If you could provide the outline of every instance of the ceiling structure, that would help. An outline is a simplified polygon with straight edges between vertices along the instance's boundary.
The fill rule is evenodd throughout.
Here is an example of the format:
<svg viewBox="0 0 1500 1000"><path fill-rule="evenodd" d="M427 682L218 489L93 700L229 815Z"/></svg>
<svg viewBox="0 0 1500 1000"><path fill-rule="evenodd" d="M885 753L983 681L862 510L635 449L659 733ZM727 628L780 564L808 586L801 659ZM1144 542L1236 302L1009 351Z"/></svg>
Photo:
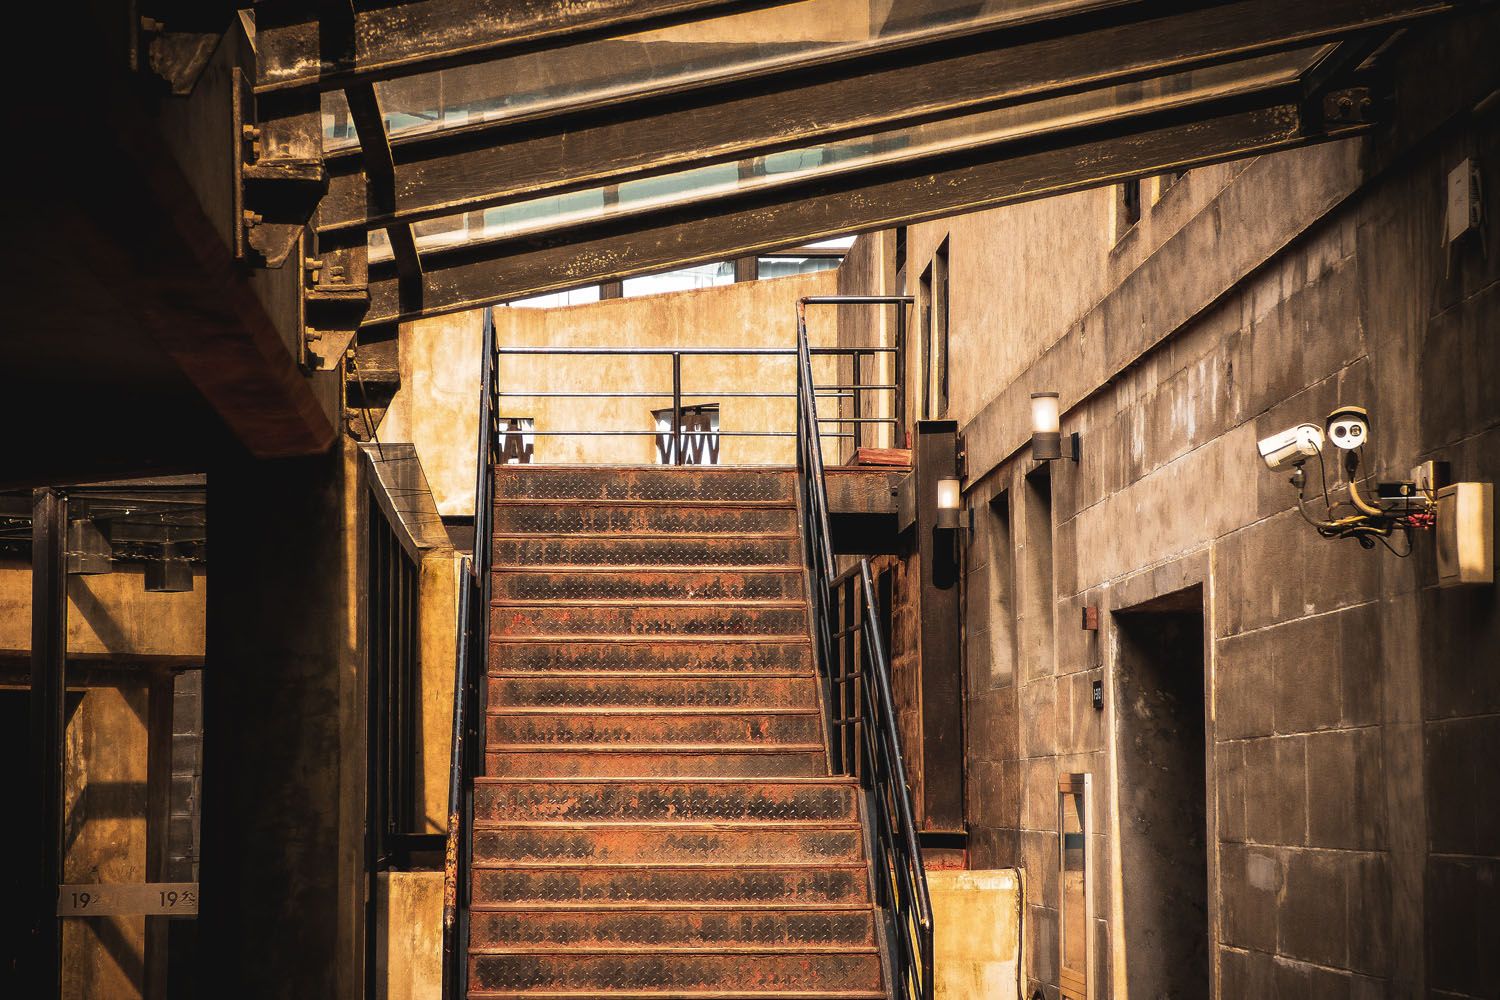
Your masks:
<svg viewBox="0 0 1500 1000"><path fill-rule="evenodd" d="M801 0L797 2L536 2L520 5L425 0L351 7L342 21L259 23L257 101L307 115L314 96L328 185L313 222L321 254L365 255L351 270L369 274L364 325L402 320L1069 191L1136 176L1357 134L1372 125L1377 107L1361 66L1404 25L1457 7L1443 0L1144 2L1126 0Z"/></svg>
<svg viewBox="0 0 1500 1000"><path fill-rule="evenodd" d="M0 347L0 369L13 375L0 420L25 430L0 469L0 487L204 469L222 455L259 459L323 453L351 420L346 380L362 396L392 391L394 344L403 321L729 259L1371 131L1393 106L1380 69L1395 40L1424 20L1483 6L1478 0L611 0L133 0L132 4L42 7L43 37L61 44L47 101L22 102L12 127L46 155L22 160L28 194L10 207L14 233L0 277L13 311Z"/></svg>

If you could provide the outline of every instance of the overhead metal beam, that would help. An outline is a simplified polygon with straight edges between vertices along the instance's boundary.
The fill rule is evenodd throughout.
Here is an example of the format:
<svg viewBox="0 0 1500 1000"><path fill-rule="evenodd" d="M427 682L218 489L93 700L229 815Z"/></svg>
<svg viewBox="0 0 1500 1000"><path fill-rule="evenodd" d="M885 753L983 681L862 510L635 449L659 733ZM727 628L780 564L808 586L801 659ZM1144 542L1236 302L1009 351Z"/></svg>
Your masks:
<svg viewBox="0 0 1500 1000"><path fill-rule="evenodd" d="M393 141L395 202L392 211L371 209L357 156L330 156L331 182L317 221L320 232L365 228L454 214L523 199L712 164L1124 82L1169 74L1309 45L1452 10L1463 0L1244 0L1229 3L1201 1L1163 13L1163 5L1128 3L1092 15L1084 31L1077 16L993 32L880 60L780 73L751 87L715 88L666 100L603 108L540 122L483 124Z"/></svg>
<svg viewBox="0 0 1500 1000"><path fill-rule="evenodd" d="M395 170L391 147L378 97L372 83L364 82L350 85L345 94L359 139L364 167L363 175L366 203L382 213L389 213L395 204ZM410 222L395 220L385 226L400 279L405 309L420 308L421 279L422 267Z"/></svg>
<svg viewBox="0 0 1500 1000"><path fill-rule="evenodd" d="M538 43L571 44L614 33L645 31L684 20L784 4L791 0L504 0L409 0L383 3L361 0L354 12L352 45L328 45L317 17L266 25L257 33L258 73L256 94L342 89L351 84L427 72L453 65L478 61Z"/></svg>
<svg viewBox="0 0 1500 1000"><path fill-rule="evenodd" d="M1237 97L1194 104L945 155L708 201L703 201L511 240L425 255L424 306L420 313L402 312L393 275L372 274L370 309L365 322L386 322L475 308L499 301L708 261L750 255L766 249L885 228L1088 188L1121 180L1302 145L1358 133L1363 125L1320 131L1305 127L1300 86L1291 85Z"/></svg>

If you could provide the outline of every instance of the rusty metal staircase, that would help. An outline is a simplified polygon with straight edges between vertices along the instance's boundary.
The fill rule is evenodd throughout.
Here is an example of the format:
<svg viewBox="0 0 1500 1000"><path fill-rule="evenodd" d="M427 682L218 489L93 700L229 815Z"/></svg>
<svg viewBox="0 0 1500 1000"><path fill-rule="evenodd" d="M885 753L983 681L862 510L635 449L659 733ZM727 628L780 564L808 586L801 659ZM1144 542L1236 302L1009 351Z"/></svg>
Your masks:
<svg viewBox="0 0 1500 1000"><path fill-rule="evenodd" d="M827 609L826 496L809 489L811 465L790 469L671 467L622 468L494 466L494 435L483 435L471 585L464 590L457 684L445 917L445 998L716 998L720 1000L930 998L930 921L879 639L863 666L835 661ZM857 681L865 720L846 715L834 676ZM836 733L864 732L863 766L850 766ZM494 410L493 356L488 356L480 426L489 428Z"/></svg>
<svg viewBox="0 0 1500 1000"><path fill-rule="evenodd" d="M870 875L853 780L831 775L812 646L791 470L517 468L502 468L496 477L484 774L475 779L468 996L884 997Z"/></svg>

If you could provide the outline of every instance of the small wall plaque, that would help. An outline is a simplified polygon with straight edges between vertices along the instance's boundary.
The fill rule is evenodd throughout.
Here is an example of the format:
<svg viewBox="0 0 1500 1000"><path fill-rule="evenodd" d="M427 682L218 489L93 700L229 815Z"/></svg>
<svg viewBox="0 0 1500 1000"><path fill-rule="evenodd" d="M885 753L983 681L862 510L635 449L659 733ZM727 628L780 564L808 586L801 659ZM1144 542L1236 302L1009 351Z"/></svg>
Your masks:
<svg viewBox="0 0 1500 1000"><path fill-rule="evenodd" d="M57 914L64 917L142 915L196 915L198 911L199 883L121 883L117 884L65 884L59 886Z"/></svg>

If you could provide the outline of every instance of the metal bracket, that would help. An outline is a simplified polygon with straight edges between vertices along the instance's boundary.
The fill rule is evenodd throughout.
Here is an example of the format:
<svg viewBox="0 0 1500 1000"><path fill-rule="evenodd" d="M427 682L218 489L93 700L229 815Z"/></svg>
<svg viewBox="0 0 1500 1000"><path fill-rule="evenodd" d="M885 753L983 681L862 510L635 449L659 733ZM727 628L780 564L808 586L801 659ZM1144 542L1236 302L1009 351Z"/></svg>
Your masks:
<svg viewBox="0 0 1500 1000"><path fill-rule="evenodd" d="M1325 125L1344 126L1371 124L1376 121L1374 98L1368 86L1356 86L1330 91L1322 96L1322 115Z"/></svg>

